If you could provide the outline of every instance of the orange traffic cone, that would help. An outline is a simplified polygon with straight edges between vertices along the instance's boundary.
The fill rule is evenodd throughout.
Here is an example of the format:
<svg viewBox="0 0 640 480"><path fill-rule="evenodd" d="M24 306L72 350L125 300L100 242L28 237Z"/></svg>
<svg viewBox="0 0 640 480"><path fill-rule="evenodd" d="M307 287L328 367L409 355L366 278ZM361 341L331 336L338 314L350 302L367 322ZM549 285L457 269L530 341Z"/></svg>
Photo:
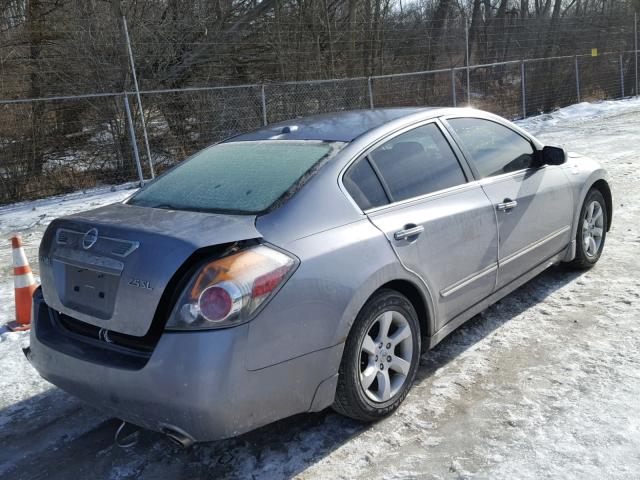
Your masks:
<svg viewBox="0 0 640 480"><path fill-rule="evenodd" d="M15 298L16 320L6 326L13 331L20 331L29 329L31 325L32 296L37 287L30 267L22 246L22 239L18 234L11 237L13 253L13 264L14 278Z"/></svg>

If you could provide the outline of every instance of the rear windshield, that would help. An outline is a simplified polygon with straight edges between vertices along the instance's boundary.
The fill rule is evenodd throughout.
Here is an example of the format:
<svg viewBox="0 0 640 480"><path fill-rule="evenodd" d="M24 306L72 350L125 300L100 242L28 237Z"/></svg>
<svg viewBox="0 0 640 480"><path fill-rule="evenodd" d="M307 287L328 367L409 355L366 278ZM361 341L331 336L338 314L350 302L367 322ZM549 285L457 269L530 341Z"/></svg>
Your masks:
<svg viewBox="0 0 640 480"><path fill-rule="evenodd" d="M142 189L129 200L128 204L155 208L243 214L255 214L264 211L293 194L306 180L316 170L343 145L337 142L271 140L267 141L233 142L215 145L196 154L180 165L169 171Z"/></svg>

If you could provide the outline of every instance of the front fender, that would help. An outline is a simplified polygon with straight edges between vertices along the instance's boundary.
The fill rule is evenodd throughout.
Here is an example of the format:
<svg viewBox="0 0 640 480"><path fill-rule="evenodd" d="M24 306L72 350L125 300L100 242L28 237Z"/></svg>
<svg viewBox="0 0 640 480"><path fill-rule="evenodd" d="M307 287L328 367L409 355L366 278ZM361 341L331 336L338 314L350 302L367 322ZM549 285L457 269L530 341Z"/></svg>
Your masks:
<svg viewBox="0 0 640 480"><path fill-rule="evenodd" d="M568 160L564 167L564 170L566 174L572 190L574 202L573 207L573 212L572 234L571 238L575 240L580 222L579 219L582 206L589 191L597 182L604 182L610 189L608 173L598 162L590 158L575 154L569 153ZM575 248L572 248L570 253L565 260L569 261L575 258ZM608 227L611 225L611 215L610 213ZM613 205L610 205L610 212L612 212Z"/></svg>

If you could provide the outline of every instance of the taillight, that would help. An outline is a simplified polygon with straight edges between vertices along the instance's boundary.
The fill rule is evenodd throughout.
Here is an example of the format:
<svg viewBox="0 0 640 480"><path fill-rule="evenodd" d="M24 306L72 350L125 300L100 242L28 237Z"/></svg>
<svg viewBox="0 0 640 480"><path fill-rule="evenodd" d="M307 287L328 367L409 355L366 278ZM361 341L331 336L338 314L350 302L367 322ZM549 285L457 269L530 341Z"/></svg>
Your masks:
<svg viewBox="0 0 640 480"><path fill-rule="evenodd" d="M200 295L198 302L200 313L206 320L213 322L223 321L233 314L240 310L242 306L242 295L239 289L231 282L223 282L207 287Z"/></svg>
<svg viewBox="0 0 640 480"><path fill-rule="evenodd" d="M210 262L200 268L189 283L175 307L167 324L167 329L198 329L221 328L242 323L250 319L258 310L290 276L296 264L296 260L279 251L264 245L259 245Z"/></svg>
<svg viewBox="0 0 640 480"><path fill-rule="evenodd" d="M281 282L288 272L288 267L285 266L263 275L255 279L252 290L252 297L255 298L270 294Z"/></svg>

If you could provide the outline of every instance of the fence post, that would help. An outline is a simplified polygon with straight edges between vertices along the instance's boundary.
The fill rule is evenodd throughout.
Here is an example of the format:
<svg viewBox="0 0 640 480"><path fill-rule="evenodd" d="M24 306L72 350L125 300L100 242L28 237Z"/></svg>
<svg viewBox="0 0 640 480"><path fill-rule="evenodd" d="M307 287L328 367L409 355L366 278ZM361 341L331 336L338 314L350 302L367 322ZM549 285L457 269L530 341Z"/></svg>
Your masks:
<svg viewBox="0 0 640 480"><path fill-rule="evenodd" d="M265 85L261 85L261 104L262 108L263 124L266 127L268 123L267 118L267 111L266 98Z"/></svg>
<svg viewBox="0 0 640 480"><path fill-rule="evenodd" d="M453 67L451 70L451 81L452 101L452 106L455 107L457 106L456 89L455 74L455 70Z"/></svg>
<svg viewBox="0 0 640 480"><path fill-rule="evenodd" d="M133 54L127 24L126 18L123 14L122 18L124 30L131 70L139 111L141 118L141 122L146 151L148 158L151 176L152 180L155 176L153 162L149 145L148 137L144 115L144 112L141 100Z"/></svg>
<svg viewBox="0 0 640 480"><path fill-rule="evenodd" d="M465 48L466 70L467 97L468 104L471 105L471 100L470 79L470 70L469 47L469 20L465 15Z"/></svg>
<svg viewBox="0 0 640 480"><path fill-rule="evenodd" d="M370 77L368 77L367 81L368 85L368 89L370 108L373 109L374 107L374 102L372 86L372 78Z"/></svg>
<svg viewBox="0 0 640 480"><path fill-rule="evenodd" d="M525 68L525 63L523 58L520 65L521 82L522 116L525 119L527 115L526 110L526 91Z"/></svg>
<svg viewBox="0 0 640 480"><path fill-rule="evenodd" d="M575 69L576 85L577 99L577 103L580 103L581 99L580 94L580 81L579 70L578 57L577 54L574 58L575 64Z"/></svg>
<svg viewBox="0 0 640 480"><path fill-rule="evenodd" d="M625 94L624 85L624 80L623 59L623 54L621 53L619 57L620 69L620 73L621 93L621 98L624 98Z"/></svg>
<svg viewBox="0 0 640 480"><path fill-rule="evenodd" d="M635 56L635 94L637 99L639 94L638 91L638 83L639 85L638 78L638 36L637 27L638 23L637 16L637 11L634 14L634 42L635 48L634 52Z"/></svg>
<svg viewBox="0 0 640 480"><path fill-rule="evenodd" d="M124 105L127 119L127 123L129 127L129 131L131 143L137 170L139 178L139 185L142 187L144 184L144 178L140 161L139 154L133 121L129 102L127 93L125 91L124 96Z"/></svg>

